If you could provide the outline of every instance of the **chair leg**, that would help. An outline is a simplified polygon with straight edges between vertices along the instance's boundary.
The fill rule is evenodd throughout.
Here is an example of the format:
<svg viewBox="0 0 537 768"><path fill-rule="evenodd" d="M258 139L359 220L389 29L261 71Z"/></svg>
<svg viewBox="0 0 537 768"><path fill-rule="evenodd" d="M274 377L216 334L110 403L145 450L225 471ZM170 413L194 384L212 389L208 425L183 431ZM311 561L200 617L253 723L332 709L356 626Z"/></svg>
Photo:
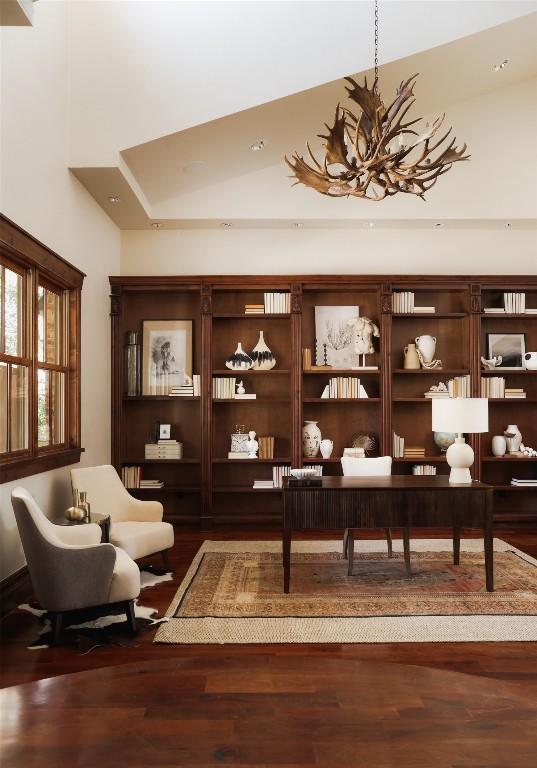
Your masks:
<svg viewBox="0 0 537 768"><path fill-rule="evenodd" d="M348 565L348 576L352 576L353 574L354 545L354 531L350 528L348 531L347 543Z"/></svg>
<svg viewBox="0 0 537 768"><path fill-rule="evenodd" d="M348 555L348 537L349 533L348 529L345 529L343 539L343 557L346 559Z"/></svg>
<svg viewBox="0 0 537 768"><path fill-rule="evenodd" d="M405 527L403 530L403 537L404 557L406 573L409 578L412 575L410 557L410 539L409 528Z"/></svg>
<svg viewBox="0 0 537 768"><path fill-rule="evenodd" d="M63 614L60 612L55 612L50 615L51 626L52 636L52 645L58 645L61 638L63 618Z"/></svg>
<svg viewBox="0 0 537 768"><path fill-rule="evenodd" d="M389 528L384 528L385 531L387 543L388 558L392 558L393 556L393 549L392 540L391 529Z"/></svg>
<svg viewBox="0 0 537 768"><path fill-rule="evenodd" d="M161 553L162 558L164 567L168 570L171 570L170 565L168 553L168 550L162 550Z"/></svg>
<svg viewBox="0 0 537 768"><path fill-rule="evenodd" d="M137 634L137 627L135 615L135 607L134 600L130 600L125 603L125 611L129 628L133 634Z"/></svg>

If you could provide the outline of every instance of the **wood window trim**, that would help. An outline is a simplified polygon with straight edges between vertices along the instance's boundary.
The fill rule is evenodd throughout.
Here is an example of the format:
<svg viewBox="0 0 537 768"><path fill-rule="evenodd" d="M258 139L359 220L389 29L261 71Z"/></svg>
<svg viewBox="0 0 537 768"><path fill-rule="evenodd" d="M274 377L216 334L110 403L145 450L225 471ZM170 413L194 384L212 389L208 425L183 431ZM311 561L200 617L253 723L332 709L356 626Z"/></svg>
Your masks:
<svg viewBox="0 0 537 768"><path fill-rule="evenodd" d="M25 314L27 328L23 343L23 358L15 358L11 361L16 363L23 359L29 366L29 448L0 456L0 484L79 462L82 453L80 427L81 366L80 357L81 329L81 290L86 275L0 213L0 254L6 262L25 274L24 292ZM37 432L37 370L44 367L56 370L60 368L66 371L65 392L65 441L59 446L38 447ZM38 362L37 305L38 285L67 294L63 310L67 314L69 331L66 340L65 359L61 365ZM2 360L8 361L8 356L2 354Z"/></svg>

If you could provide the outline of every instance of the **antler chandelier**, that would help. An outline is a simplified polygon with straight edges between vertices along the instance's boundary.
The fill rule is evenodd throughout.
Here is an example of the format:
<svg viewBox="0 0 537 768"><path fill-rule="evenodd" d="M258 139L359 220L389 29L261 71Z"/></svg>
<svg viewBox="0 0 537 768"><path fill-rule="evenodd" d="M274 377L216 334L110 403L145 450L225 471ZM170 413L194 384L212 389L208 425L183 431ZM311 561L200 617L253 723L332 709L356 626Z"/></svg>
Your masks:
<svg viewBox="0 0 537 768"><path fill-rule="evenodd" d="M455 162L469 159L466 143L459 151L455 145L455 136L448 142L451 128L436 141L436 135L443 123L445 115L436 118L432 124L427 123L423 133L413 128L422 118L403 122L415 101L413 91L417 73L399 85L394 101L386 108L378 91L378 0L375 0L375 57L373 86L369 88L365 77L363 88L351 77L344 78L351 84L346 86L348 97L360 107L361 113L354 114L350 109L337 105L333 128L326 124L328 134L318 136L326 141L324 162L317 162L308 142L307 147L313 166L296 152L286 162L293 171L298 183L311 187L320 193L332 197L359 197L377 201L401 192L425 199L425 194Z"/></svg>

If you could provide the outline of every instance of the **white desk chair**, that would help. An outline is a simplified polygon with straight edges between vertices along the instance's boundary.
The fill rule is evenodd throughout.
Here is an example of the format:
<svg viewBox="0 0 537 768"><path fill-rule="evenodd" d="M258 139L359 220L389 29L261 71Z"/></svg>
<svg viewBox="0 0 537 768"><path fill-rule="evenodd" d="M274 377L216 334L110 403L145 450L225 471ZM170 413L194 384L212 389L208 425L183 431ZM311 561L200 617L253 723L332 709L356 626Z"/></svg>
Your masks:
<svg viewBox="0 0 537 768"><path fill-rule="evenodd" d="M359 458L344 456L340 459L344 476L365 477L378 477L391 475L392 462L392 456L385 456L370 458ZM354 530L346 529L344 534L343 545L343 553L345 557L349 559L348 575L352 575L353 565L354 543ZM410 565L409 529L404 527L403 532L403 539L405 563L408 576L411 572ZM390 528L385 528L387 542L388 556L390 559L393 555L391 531Z"/></svg>

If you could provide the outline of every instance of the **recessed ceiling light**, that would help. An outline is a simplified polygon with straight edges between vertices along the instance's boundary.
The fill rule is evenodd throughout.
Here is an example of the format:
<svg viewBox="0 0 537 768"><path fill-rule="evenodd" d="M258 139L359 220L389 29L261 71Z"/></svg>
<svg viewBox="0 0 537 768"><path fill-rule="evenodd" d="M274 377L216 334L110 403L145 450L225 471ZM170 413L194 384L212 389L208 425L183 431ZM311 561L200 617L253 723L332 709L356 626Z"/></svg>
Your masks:
<svg viewBox="0 0 537 768"><path fill-rule="evenodd" d="M504 69L508 66L510 62L509 59L505 59L501 62L497 63L493 65L492 69L495 73Z"/></svg>
<svg viewBox="0 0 537 768"><path fill-rule="evenodd" d="M265 146L264 140L260 139L259 139L254 142L254 143L250 145L250 149L255 152L263 150Z"/></svg>
<svg viewBox="0 0 537 768"><path fill-rule="evenodd" d="M188 163L183 166L183 173L190 174L200 172L206 165L205 161L201 160L195 160Z"/></svg>
<svg viewBox="0 0 537 768"><path fill-rule="evenodd" d="M120 201L120 197L117 195L109 195L108 197L108 201L113 204L121 202Z"/></svg>
<svg viewBox="0 0 537 768"><path fill-rule="evenodd" d="M435 228L443 228L445 226L443 222L435 222L434 225Z"/></svg>
<svg viewBox="0 0 537 768"><path fill-rule="evenodd" d="M230 222L221 222L220 225L223 228L230 228L232 227L232 223Z"/></svg>
<svg viewBox="0 0 537 768"><path fill-rule="evenodd" d="M375 223L372 221L370 221L365 225L369 228L373 228L375 227Z"/></svg>
<svg viewBox="0 0 537 768"><path fill-rule="evenodd" d="M304 226L303 222L295 222L294 221L293 226L298 229L303 227Z"/></svg>
<svg viewBox="0 0 537 768"><path fill-rule="evenodd" d="M512 227L512 223L510 222L507 222L503 224L506 229L511 229Z"/></svg>
<svg viewBox="0 0 537 768"><path fill-rule="evenodd" d="M159 222L153 222L151 226L155 229L160 229L162 226L163 225Z"/></svg>

